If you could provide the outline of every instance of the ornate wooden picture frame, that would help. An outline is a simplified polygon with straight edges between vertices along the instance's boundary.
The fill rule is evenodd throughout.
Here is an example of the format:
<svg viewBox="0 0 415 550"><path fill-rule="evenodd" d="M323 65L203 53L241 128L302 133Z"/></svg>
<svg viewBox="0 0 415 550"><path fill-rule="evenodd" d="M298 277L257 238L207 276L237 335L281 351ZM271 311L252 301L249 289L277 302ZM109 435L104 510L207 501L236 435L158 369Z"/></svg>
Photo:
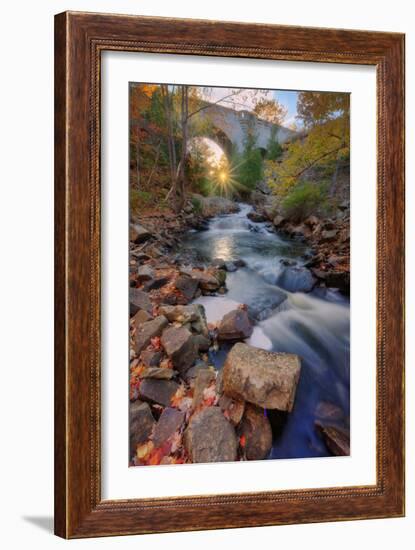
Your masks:
<svg viewBox="0 0 415 550"><path fill-rule="evenodd" d="M55 17L55 534L65 538L72 538L345 520L404 516L404 102L404 34L142 17L134 16L64 12ZM377 80L377 270L376 481L375 485L184 497L108 500L101 499L101 466L100 249L100 91L101 53L107 50L184 54L244 58L368 65L376 67Z"/></svg>

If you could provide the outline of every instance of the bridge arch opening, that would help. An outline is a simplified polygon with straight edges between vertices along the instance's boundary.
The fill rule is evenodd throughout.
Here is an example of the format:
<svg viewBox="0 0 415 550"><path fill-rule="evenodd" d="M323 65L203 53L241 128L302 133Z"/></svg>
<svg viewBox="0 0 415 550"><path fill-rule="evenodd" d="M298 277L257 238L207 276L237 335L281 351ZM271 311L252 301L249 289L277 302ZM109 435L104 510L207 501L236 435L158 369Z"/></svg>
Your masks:
<svg viewBox="0 0 415 550"><path fill-rule="evenodd" d="M223 142L215 140L210 137L199 136L191 139L188 146L188 164L191 170L190 179L193 183L196 191L200 192L205 195L221 195L227 197L231 197L235 195L237 183L235 179L231 163L231 147L227 150L226 142L222 145Z"/></svg>

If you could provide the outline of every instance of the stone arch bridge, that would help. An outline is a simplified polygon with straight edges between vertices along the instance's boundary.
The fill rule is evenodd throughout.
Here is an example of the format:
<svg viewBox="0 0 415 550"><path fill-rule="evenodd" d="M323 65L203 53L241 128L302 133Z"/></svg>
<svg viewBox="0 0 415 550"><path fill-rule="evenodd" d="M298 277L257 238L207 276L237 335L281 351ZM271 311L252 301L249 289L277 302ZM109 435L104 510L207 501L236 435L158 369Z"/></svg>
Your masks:
<svg viewBox="0 0 415 550"><path fill-rule="evenodd" d="M250 130L256 138L256 147L266 152L273 130L275 133L275 139L280 143L284 143L292 140L297 136L297 132L280 125L268 122L257 117L253 112L245 110L237 110L212 103L210 104L206 102L206 107L201 110L194 116L202 120L206 120L210 122L213 130L197 137L205 137L215 140L228 154L232 146L239 152L243 151L245 140Z"/></svg>

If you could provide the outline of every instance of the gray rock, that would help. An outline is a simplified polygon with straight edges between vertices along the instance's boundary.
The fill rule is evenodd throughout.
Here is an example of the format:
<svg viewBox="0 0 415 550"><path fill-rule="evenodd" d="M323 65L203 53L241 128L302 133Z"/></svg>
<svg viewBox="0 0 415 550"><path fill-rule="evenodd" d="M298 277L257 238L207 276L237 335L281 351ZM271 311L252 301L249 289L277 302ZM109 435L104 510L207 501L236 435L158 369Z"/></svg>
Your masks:
<svg viewBox="0 0 415 550"><path fill-rule="evenodd" d="M211 264L219 269L226 269L226 263L224 259L220 258L216 258L212 260Z"/></svg>
<svg viewBox="0 0 415 550"><path fill-rule="evenodd" d="M241 420L244 413L245 407L245 402L241 400L236 400L224 394L219 398L218 404L221 409L228 420L235 426L237 426Z"/></svg>
<svg viewBox="0 0 415 550"><path fill-rule="evenodd" d="M190 331L183 327L171 327L164 330L161 338L161 342L168 356L170 357L175 368L182 374L189 368L191 367L198 356L198 347L196 341Z"/></svg>
<svg viewBox="0 0 415 550"><path fill-rule="evenodd" d="M189 301L193 299L195 295L198 288L199 284L198 280L188 276L184 275L180 275L175 282L175 286L185 297Z"/></svg>
<svg viewBox="0 0 415 550"><path fill-rule="evenodd" d="M331 230L323 230L321 236L324 241L332 240L337 236L338 232L337 230L333 229Z"/></svg>
<svg viewBox="0 0 415 550"><path fill-rule="evenodd" d="M175 377L178 373L174 370L169 368L153 367L146 367L140 374L140 378L148 378L162 380L170 380Z"/></svg>
<svg viewBox="0 0 415 550"><path fill-rule="evenodd" d="M149 378L142 379L139 389L138 394L139 399L161 405L165 407L170 406L172 397L173 397L179 387L177 383L172 380L164 380Z"/></svg>
<svg viewBox="0 0 415 550"><path fill-rule="evenodd" d="M202 334L195 334L194 338L197 344L199 352L200 351L208 351L210 347L211 343L210 339L205 336Z"/></svg>
<svg viewBox="0 0 415 550"><path fill-rule="evenodd" d="M223 369L222 369L217 372L216 381L216 391L218 395L221 395L223 392Z"/></svg>
<svg viewBox="0 0 415 550"><path fill-rule="evenodd" d="M328 449L333 455L338 456L350 456L350 436L348 432L342 429L330 425L326 426L316 421L316 427L317 431L321 434L326 445Z"/></svg>
<svg viewBox="0 0 415 550"><path fill-rule="evenodd" d="M159 316L154 319L146 322L140 325L137 329L135 335L135 350L138 355L149 345L152 338L159 336L161 336L163 330L168 324L167 319L163 316Z"/></svg>
<svg viewBox="0 0 415 550"><path fill-rule="evenodd" d="M281 287L291 292L310 292L314 287L316 283L316 280L308 269L304 267L287 267L281 271L277 278L276 284Z"/></svg>
<svg viewBox="0 0 415 550"><path fill-rule="evenodd" d="M267 221L267 217L264 215L260 213L255 211L252 211L247 214L247 216L248 218L255 223L259 223Z"/></svg>
<svg viewBox="0 0 415 550"><path fill-rule="evenodd" d="M130 445L130 457L133 457L135 453L137 445L138 445L148 440L155 425L155 421L148 403L144 403L140 401L131 402L129 409L129 423Z"/></svg>
<svg viewBox="0 0 415 550"><path fill-rule="evenodd" d="M200 271L194 274L194 278L198 280L198 283L201 289L207 291L215 291L221 286L219 281L216 277L209 273Z"/></svg>
<svg viewBox="0 0 415 550"><path fill-rule="evenodd" d="M194 331L198 332L208 337L208 329L204 307L199 304L193 304L185 306L184 305L172 306L166 306L164 305L159 308L159 313L163 315L171 322L180 322L182 325L190 323Z"/></svg>
<svg viewBox="0 0 415 550"><path fill-rule="evenodd" d="M340 272L330 271L332 272L326 272L325 283L327 287L332 288L338 288L344 295L349 295L350 291L350 272L346 271Z"/></svg>
<svg viewBox="0 0 415 550"><path fill-rule="evenodd" d="M133 318L135 323L136 328L137 327L142 324L153 319L153 317L151 314L144 310L139 310L134 316Z"/></svg>
<svg viewBox="0 0 415 550"><path fill-rule="evenodd" d="M340 204L338 205L338 209L343 211L349 209L350 209L350 201L345 200Z"/></svg>
<svg viewBox="0 0 415 550"><path fill-rule="evenodd" d="M134 242L137 244L139 244L146 241L152 237L151 233L145 228L139 224L130 224L130 241Z"/></svg>
<svg viewBox="0 0 415 550"><path fill-rule="evenodd" d="M283 224L286 220L283 216L279 215L278 215L274 217L273 222L274 226L278 228L279 227L283 225Z"/></svg>
<svg viewBox="0 0 415 550"><path fill-rule="evenodd" d="M238 443L234 428L225 417L219 407L208 407L197 413L192 417L188 427L184 433L184 443L191 462L196 463L226 462L236 460Z"/></svg>
<svg viewBox="0 0 415 550"><path fill-rule="evenodd" d="M296 390L301 370L301 365L299 357L293 354L271 352L250 346L244 343L236 343L228 354L223 369L223 392L235 399L244 400L264 408L275 409L290 412L293 408Z"/></svg>
<svg viewBox="0 0 415 550"><path fill-rule="evenodd" d="M320 223L320 221L316 216L312 215L310 215L305 221L304 223L308 226L312 228L314 227Z"/></svg>
<svg viewBox="0 0 415 550"><path fill-rule="evenodd" d="M243 267L245 267L247 265L245 261L246 260L241 259L237 259L233 262L238 268Z"/></svg>
<svg viewBox="0 0 415 550"><path fill-rule="evenodd" d="M163 287L164 286L169 283L169 278L167 277L161 277L147 281L143 286L143 291L144 289L147 293L148 292L152 290L156 290Z"/></svg>
<svg viewBox="0 0 415 550"><path fill-rule="evenodd" d="M315 416L326 422L340 422L344 421L345 417L342 409L336 405L330 402L326 401L320 401L316 407L315 412Z"/></svg>
<svg viewBox="0 0 415 550"><path fill-rule="evenodd" d="M137 281L141 283L142 282L148 281L153 279L154 277L154 269L149 265L142 265L144 266L140 266L137 270Z"/></svg>
<svg viewBox="0 0 415 550"><path fill-rule="evenodd" d="M268 318L282 308L287 298L287 293L277 287L273 287L272 292L268 291L259 293L248 307L249 317L257 321L261 321Z"/></svg>
<svg viewBox="0 0 415 550"><path fill-rule="evenodd" d="M129 291L130 313L130 317L136 314L138 310L143 310L149 313L153 312L152 311L152 305L149 297L147 293L139 289L134 288L130 288Z"/></svg>
<svg viewBox="0 0 415 550"><path fill-rule="evenodd" d="M270 423L263 409L250 404L247 404L241 423L238 429L238 434L245 437L245 444L244 449L247 460L262 460L267 458L272 447L272 431Z"/></svg>
<svg viewBox="0 0 415 550"><path fill-rule="evenodd" d="M248 338L253 333L253 327L245 310L237 309L230 312L223 317L218 328L218 340L234 341Z"/></svg>
<svg viewBox="0 0 415 550"><path fill-rule="evenodd" d="M193 408L195 409L202 403L203 399L203 393L206 388L216 379L216 375L214 371L208 368L209 369L200 369L197 373L196 377L194 381L193 404Z"/></svg>
<svg viewBox="0 0 415 550"><path fill-rule="evenodd" d="M166 407L162 413L155 427L152 439L155 447L159 447L174 435L174 433L180 429L184 421L185 415L184 413L174 408Z"/></svg>
<svg viewBox="0 0 415 550"><path fill-rule="evenodd" d="M162 358L162 354L160 351L146 350L142 352L140 357L142 362L145 366L150 367L158 366Z"/></svg>
<svg viewBox="0 0 415 550"><path fill-rule="evenodd" d="M198 373L201 369L206 369L208 368L208 364L204 361L200 359L197 359L194 365L187 370L184 375L184 380L188 383L192 382L196 377Z"/></svg>

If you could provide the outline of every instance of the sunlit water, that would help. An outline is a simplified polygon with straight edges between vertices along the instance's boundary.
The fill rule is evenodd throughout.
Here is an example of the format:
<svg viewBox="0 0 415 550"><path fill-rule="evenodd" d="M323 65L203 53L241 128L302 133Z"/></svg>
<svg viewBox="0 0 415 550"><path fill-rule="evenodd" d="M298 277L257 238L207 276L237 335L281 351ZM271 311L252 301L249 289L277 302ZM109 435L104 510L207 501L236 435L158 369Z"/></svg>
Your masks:
<svg viewBox="0 0 415 550"><path fill-rule="evenodd" d="M336 291L318 289L309 294L288 292L275 285L278 274L285 267L281 264L280 259L295 259L300 266L304 262L303 255L307 250L304 244L282 238L269 230L265 224L253 224L246 216L251 207L242 203L239 213L213 218L210 222L208 230L189 233L180 247L194 261L207 263L215 258L230 260L243 259L247 266L227 275L227 295L215 297L203 296L196 301L205 306L208 322L220 320L224 315L241 303L247 304L251 314L259 320L247 343L264 349L298 354L302 361L302 370L293 411L288 418L282 433L275 437L270 458L281 458L327 456L328 452L315 430L316 408L319 402L327 401L341 407L346 417L349 417L349 325L350 317L349 302ZM211 355L211 359L217 368L221 368L229 347Z"/></svg>

